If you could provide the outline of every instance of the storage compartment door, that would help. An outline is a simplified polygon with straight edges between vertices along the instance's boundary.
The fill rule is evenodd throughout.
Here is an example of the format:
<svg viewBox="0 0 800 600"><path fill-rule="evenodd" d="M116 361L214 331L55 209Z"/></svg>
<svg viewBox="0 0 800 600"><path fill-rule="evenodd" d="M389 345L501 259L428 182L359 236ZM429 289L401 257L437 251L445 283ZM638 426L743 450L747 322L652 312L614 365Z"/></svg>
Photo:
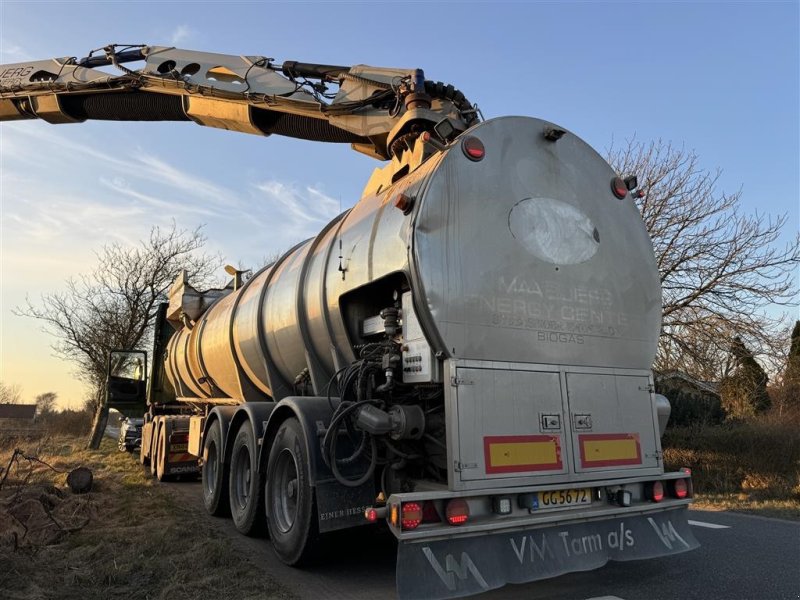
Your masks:
<svg viewBox="0 0 800 600"><path fill-rule="evenodd" d="M565 424L559 374L555 372L458 368L457 404L460 456L457 460L462 481L530 477L566 473L568 469L566 456L563 452Z"/></svg>
<svg viewBox="0 0 800 600"><path fill-rule="evenodd" d="M644 376L624 376L601 374L567 373L567 384L573 443L573 453L576 472L638 470L659 467L659 440L657 434L649 378Z"/></svg>

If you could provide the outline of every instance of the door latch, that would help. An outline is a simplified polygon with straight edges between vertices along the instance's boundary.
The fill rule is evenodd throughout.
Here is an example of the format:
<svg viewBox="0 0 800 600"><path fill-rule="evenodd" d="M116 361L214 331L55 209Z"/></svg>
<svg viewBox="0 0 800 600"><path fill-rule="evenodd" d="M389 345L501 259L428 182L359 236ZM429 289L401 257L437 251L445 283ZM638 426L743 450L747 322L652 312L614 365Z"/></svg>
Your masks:
<svg viewBox="0 0 800 600"><path fill-rule="evenodd" d="M590 414L573 414L573 425L575 430L592 430L592 419Z"/></svg>
<svg viewBox="0 0 800 600"><path fill-rule="evenodd" d="M561 416L557 414L542 414L540 417L541 432L556 431L560 431L561 427Z"/></svg>

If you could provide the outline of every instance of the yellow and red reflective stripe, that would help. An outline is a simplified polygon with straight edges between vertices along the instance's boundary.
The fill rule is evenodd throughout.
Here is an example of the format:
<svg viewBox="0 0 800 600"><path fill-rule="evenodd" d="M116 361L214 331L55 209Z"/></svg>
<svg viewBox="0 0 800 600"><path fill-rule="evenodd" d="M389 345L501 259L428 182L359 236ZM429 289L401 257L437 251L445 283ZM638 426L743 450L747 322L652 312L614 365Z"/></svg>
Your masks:
<svg viewBox="0 0 800 600"><path fill-rule="evenodd" d="M556 435L520 435L516 436L487 436L483 438L484 446L485 470L487 474L558 470L562 469L560 437Z"/></svg>
<svg viewBox="0 0 800 600"><path fill-rule="evenodd" d="M635 433L621 433L619 434L582 434L578 436L580 451L581 466L585 468L614 466L641 465L642 461L639 435Z"/></svg>

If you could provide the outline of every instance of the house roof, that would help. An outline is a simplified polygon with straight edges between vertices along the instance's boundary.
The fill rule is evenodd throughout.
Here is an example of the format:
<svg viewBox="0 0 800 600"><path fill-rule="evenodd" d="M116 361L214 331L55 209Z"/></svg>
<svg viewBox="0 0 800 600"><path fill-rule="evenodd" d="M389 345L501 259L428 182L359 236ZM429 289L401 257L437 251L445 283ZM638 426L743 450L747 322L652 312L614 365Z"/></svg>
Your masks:
<svg viewBox="0 0 800 600"><path fill-rule="evenodd" d="M25 419L30 420L34 419L36 410L36 404L16 404L0 403L0 419Z"/></svg>
<svg viewBox="0 0 800 600"><path fill-rule="evenodd" d="M684 372L675 370L659 373L655 373L655 380L660 382L677 379L685 382L695 387L700 390L717 395L719 395L719 384L716 382L710 382L697 379Z"/></svg>

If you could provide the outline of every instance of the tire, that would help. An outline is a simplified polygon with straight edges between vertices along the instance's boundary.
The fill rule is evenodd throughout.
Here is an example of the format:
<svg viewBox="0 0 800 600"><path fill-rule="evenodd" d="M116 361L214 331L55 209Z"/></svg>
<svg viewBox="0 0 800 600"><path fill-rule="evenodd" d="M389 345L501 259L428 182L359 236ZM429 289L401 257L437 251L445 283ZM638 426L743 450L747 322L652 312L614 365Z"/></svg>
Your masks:
<svg viewBox="0 0 800 600"><path fill-rule="evenodd" d="M210 427L208 433L205 438L203 452L203 463L201 469L201 476L204 506L209 514L219 517L229 516L228 471L224 461L224 448L222 444L221 426L216 420Z"/></svg>
<svg viewBox="0 0 800 600"><path fill-rule="evenodd" d="M157 442L158 454L156 464L156 477L160 482L169 480L169 476L166 474L167 456L168 456L167 447L166 426L162 426L159 431Z"/></svg>
<svg viewBox="0 0 800 600"><path fill-rule="evenodd" d="M145 466L149 466L150 462L150 458L145 455L145 445L140 443L139 452L139 461L140 465Z"/></svg>
<svg viewBox="0 0 800 600"><path fill-rule="evenodd" d="M249 422L244 422L238 431L234 441L230 460L229 483L228 487L230 510L233 522L239 532L249 536L264 534L265 516L263 498L263 484L257 468L258 454L256 441L253 429Z"/></svg>
<svg viewBox="0 0 800 600"><path fill-rule="evenodd" d="M265 497L268 527L271 540L276 553L281 561L290 566L301 566L308 563L313 557L319 534L313 490L309 483L310 473L309 461L302 427L297 419L291 417L281 424L271 448L268 461Z"/></svg>
<svg viewBox="0 0 800 600"><path fill-rule="evenodd" d="M153 431L151 437L150 468L150 472L152 476L156 476L156 470L158 459L158 451L159 447L158 442L158 438L163 425L160 423L153 427Z"/></svg>

